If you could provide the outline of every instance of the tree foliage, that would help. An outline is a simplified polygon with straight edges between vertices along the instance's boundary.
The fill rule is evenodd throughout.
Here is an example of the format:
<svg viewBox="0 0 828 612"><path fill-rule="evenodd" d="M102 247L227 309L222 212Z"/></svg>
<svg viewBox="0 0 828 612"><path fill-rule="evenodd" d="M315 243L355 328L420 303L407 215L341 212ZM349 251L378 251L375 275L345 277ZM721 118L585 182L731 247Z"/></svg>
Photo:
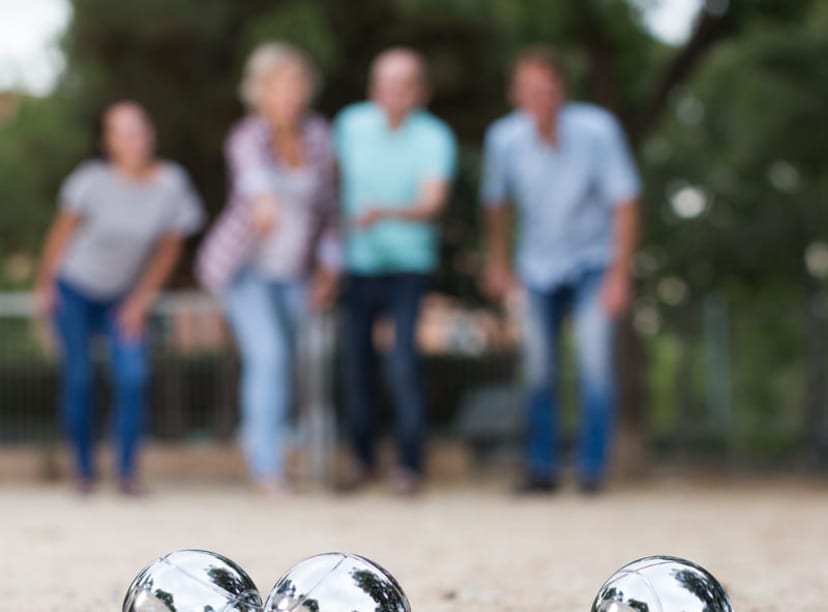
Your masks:
<svg viewBox="0 0 828 612"><path fill-rule="evenodd" d="M23 98L13 122L2 118L9 99L17 104L18 94L0 98L0 287L23 287L31 281L32 262L55 207L55 195L61 180L94 147L92 119L104 102L131 97L146 105L157 124L162 154L187 166L213 215L223 206L226 190L222 143L230 124L244 112L236 94L244 60L255 44L268 39L285 39L310 51L326 78L316 106L327 116L364 96L370 60L385 47L401 43L419 48L429 59L433 88L432 109L455 129L462 144L461 167L450 206L442 219L443 247L437 288L464 299L475 300L481 248L477 197L481 139L487 124L508 110L505 81L510 59L522 45L540 42L557 45L569 68L572 97L599 103L614 111L626 128L644 176L644 241L635 266L640 287L639 309L661 310L667 317L704 295L719 294L734 304L733 342L745 367L733 374L733 391L749 409L750 422L765 422L785 409L793 384L807 370L809 411L806 426L815 431L828 400L823 378L825 322L808 309L804 325L789 314L823 293L828 270L828 182L823 150L828 140L828 5L822 0L706 0L687 41L677 48L660 43L644 25L644 6L668 0L154 0L73 0L73 18L62 43L68 65L57 92L45 99ZM664 378L670 359L646 369L642 347L626 327L621 337L625 406L642 406L641 377L648 371L659 389L675 383ZM694 387L692 340L677 348L671 333L681 329L679 325L655 339L654 360L676 351L678 386ZM182 286L192 282L186 259L175 282Z"/></svg>
<svg viewBox="0 0 828 612"><path fill-rule="evenodd" d="M92 146L91 120L102 104L117 98L135 98L146 105L157 122L162 153L183 163L192 172L212 214L222 206L226 188L221 148L228 126L243 112L236 95L241 67L248 52L263 39L280 38L303 46L316 58L326 78L317 106L328 116L365 95L367 69L375 53L392 44L409 44L422 49L431 62L434 110L455 128L463 144L462 172L444 223L444 253L440 287L468 297L474 295L474 274L479 256L477 190L480 142L487 123L507 110L505 76L510 58L524 43L549 42L561 48L570 69L573 97L595 101L611 108L628 128L646 179L643 285L652 289L664 277L679 278L693 293L717 290L742 292L787 290L804 282L804 248L825 236L826 181L821 173L828 93L824 58L828 37L828 12L824 2L769 0L709 0L686 44L676 49L657 42L644 25L642 6L655 0L568 0L559 2L495 0L279 0L126 0L73 0L74 16L63 43L68 68L57 92L47 100L26 99L15 122L0 125L0 193L4 202L0 215L3 254L34 251L54 207L54 194L61 178ZM677 216L670 200L685 186L698 187L705 199L704 212L688 218Z"/></svg>

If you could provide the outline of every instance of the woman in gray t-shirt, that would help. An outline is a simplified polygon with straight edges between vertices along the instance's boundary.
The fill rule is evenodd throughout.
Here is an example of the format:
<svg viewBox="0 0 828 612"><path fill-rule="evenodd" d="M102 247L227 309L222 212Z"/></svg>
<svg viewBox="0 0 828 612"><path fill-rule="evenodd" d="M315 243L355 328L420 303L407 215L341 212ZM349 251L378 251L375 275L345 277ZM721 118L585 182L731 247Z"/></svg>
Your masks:
<svg viewBox="0 0 828 612"><path fill-rule="evenodd" d="M138 492L135 477L135 457L143 422L148 374L148 358L144 336L145 318L156 296L178 260L183 238L199 229L203 215L201 203L184 170L178 165L154 158L154 131L147 113L135 102L119 102L108 107L102 116L102 147L106 158L84 162L65 181L60 192L60 210L46 238L36 289L38 309L53 319L63 355L61 414L75 453L79 490L89 493L94 483L93 448L93 365L89 347L92 337L100 334L106 338L110 354L116 400L114 422L119 444L118 467L121 491L129 495Z"/></svg>

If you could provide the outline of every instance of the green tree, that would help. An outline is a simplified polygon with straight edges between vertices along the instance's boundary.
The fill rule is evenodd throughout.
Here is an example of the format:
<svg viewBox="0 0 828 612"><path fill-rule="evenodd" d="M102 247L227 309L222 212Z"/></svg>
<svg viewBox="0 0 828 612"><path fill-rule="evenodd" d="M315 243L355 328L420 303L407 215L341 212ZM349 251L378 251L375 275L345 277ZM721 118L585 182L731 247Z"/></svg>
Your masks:
<svg viewBox="0 0 828 612"><path fill-rule="evenodd" d="M505 80L509 56L526 43L547 42L560 47L570 69L573 96L606 105L620 117L637 152L645 179L644 240L639 272L642 296L658 305L664 279L678 281L691 300L710 293L722 294L738 306L765 300L815 299L824 294L823 281L814 273L828 255L823 148L827 140L828 74L824 58L828 49L828 5L814 0L707 0L686 43L675 49L656 40L644 25L643 6L660 0L404 0L131 0L73 0L73 18L63 44L68 68L57 93L47 100L25 99L16 121L0 126L0 238L3 258L18 252L34 253L53 209L59 181L93 144L90 123L101 104L117 98L136 98L147 106L158 124L162 154L181 162L190 170L213 215L222 207L226 191L222 145L228 126L243 112L235 92L246 54L263 39L282 38L307 48L327 76L317 105L328 116L364 95L369 62L379 50L394 43L418 46L430 60L434 86L433 109L456 129L463 146L460 177L444 221L443 259L437 286L468 300L476 299L476 276L480 251L477 196L480 139L489 122L506 111ZM644 350L628 324L620 335L626 411L638 423L643 418ZM813 431L827 394L821 382L822 342L810 341L809 429ZM783 329L763 329L764 342L788 346L791 334ZM823 338L822 320L806 315L807 338ZM186 263L177 282L189 282ZM756 371L773 370L770 360Z"/></svg>

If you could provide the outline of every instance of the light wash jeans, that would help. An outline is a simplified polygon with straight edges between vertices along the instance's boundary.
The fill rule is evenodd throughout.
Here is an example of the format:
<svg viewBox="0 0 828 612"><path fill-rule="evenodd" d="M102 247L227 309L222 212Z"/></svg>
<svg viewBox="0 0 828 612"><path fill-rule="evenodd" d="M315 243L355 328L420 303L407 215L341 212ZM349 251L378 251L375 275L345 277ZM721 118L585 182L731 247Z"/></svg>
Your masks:
<svg viewBox="0 0 828 612"><path fill-rule="evenodd" d="M571 313L573 319L579 392L581 404L581 434L578 465L582 479L602 479L607 468L615 399L615 387L613 361L614 322L604 311L599 297L604 270L594 270L585 273L573 282L546 290L528 289L527 312L524 345L525 373L528 396L527 468L532 475L543 477L556 477L558 469L559 416L557 391L558 375L557 364L562 322Z"/></svg>
<svg viewBox="0 0 828 612"><path fill-rule="evenodd" d="M241 443L250 472L254 479L281 478L284 474L284 444L288 413L295 398L297 343L305 311L305 285L303 281L269 281L249 268L240 272L222 297L222 301L238 346L242 364L240 388L241 421L240 430Z"/></svg>

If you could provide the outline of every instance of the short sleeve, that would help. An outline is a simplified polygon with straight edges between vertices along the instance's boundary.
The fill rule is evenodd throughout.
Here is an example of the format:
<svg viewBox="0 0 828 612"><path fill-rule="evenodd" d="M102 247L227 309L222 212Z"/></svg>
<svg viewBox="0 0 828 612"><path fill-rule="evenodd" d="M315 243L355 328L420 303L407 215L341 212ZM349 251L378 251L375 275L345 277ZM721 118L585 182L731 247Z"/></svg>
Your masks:
<svg viewBox="0 0 828 612"><path fill-rule="evenodd" d="M504 204L509 196L507 157L505 153L503 143L495 127L490 127L486 134L484 144L484 153L480 199L484 206L493 207Z"/></svg>
<svg viewBox="0 0 828 612"><path fill-rule="evenodd" d="M454 135L448 127L441 124L434 132L429 148L424 171L425 180L449 181L454 175L456 170L457 156L457 147Z"/></svg>
<svg viewBox="0 0 828 612"><path fill-rule="evenodd" d="M64 180L59 192L59 205L61 209L83 215L89 213L92 205L91 197L96 183L100 174L100 162L86 162L77 168Z"/></svg>
<svg viewBox="0 0 828 612"><path fill-rule="evenodd" d="M193 234L201 228L204 222L204 214L203 205L200 197L191 182L186 172L180 168L175 168L174 173L175 188L173 202L174 212L171 216L167 225L166 231L185 236Z"/></svg>
<svg viewBox="0 0 828 612"><path fill-rule="evenodd" d="M598 168L600 188L607 203L612 207L624 204L638 197L641 189L640 180L633 157L623 132L616 119L610 116L606 124L601 140L601 150L598 158L602 160L602 167Z"/></svg>

